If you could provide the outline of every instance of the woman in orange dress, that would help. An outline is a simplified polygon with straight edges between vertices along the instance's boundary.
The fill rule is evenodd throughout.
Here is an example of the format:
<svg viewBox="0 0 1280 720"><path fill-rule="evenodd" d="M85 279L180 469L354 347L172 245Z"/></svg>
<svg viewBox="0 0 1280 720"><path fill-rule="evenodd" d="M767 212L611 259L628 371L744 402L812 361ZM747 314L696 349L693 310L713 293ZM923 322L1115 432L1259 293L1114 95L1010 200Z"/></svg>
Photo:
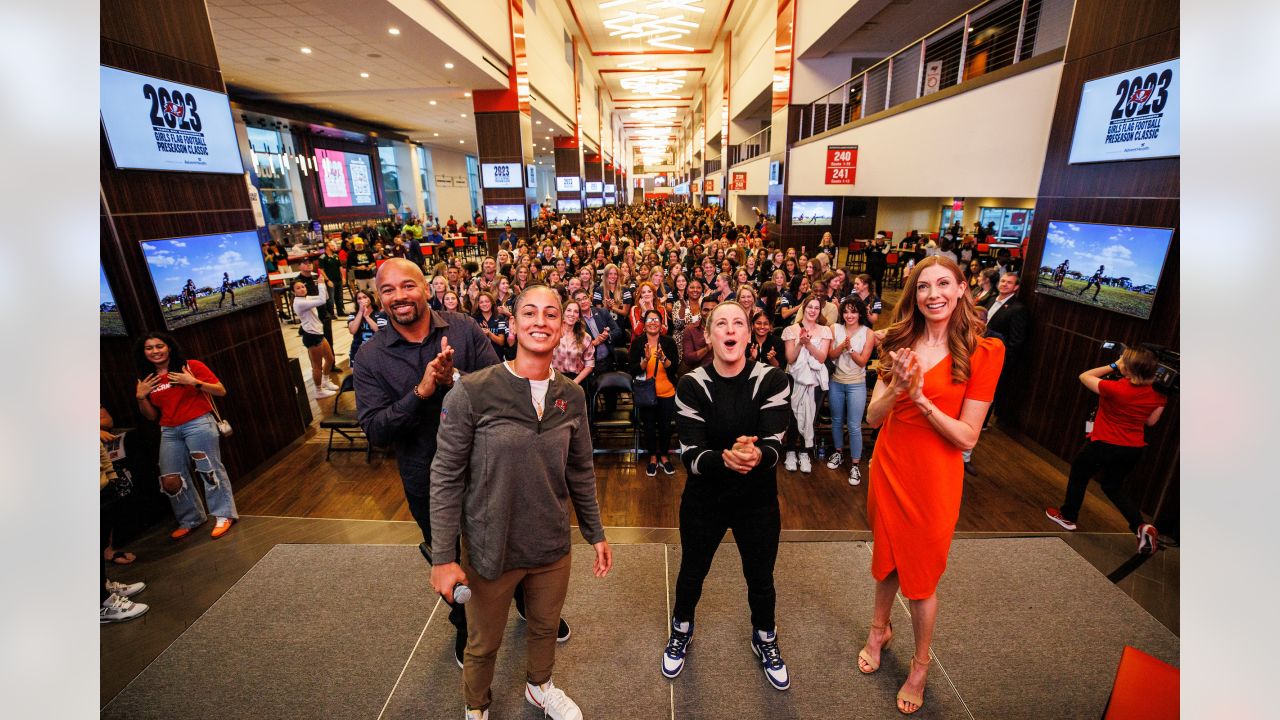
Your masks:
<svg viewBox="0 0 1280 720"><path fill-rule="evenodd" d="M872 573L877 582L873 615L867 643L858 656L859 670L866 675L879 669L882 650L892 638L890 610L899 589L909 601L915 642L908 677L897 696L898 711L909 715L922 707L937 609L936 587L944 570L960 507L964 473L962 452L975 446L1004 361L1004 345L997 339L983 338L984 324L977 313L960 267L946 256L931 256L914 265L881 346L880 381L867 408L867 423L881 428L870 465L868 509L873 536Z"/></svg>

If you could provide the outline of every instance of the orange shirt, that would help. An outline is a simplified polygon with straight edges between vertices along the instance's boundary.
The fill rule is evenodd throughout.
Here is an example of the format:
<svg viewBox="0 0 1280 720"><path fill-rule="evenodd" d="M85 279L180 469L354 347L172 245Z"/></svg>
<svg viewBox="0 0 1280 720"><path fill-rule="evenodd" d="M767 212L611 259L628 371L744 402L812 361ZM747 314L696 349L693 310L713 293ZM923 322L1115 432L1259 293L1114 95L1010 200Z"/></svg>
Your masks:
<svg viewBox="0 0 1280 720"><path fill-rule="evenodd" d="M657 353L654 353L648 362L646 369L646 374L655 380L656 397L673 397L675 394L675 389L670 381L664 368L657 360Z"/></svg>

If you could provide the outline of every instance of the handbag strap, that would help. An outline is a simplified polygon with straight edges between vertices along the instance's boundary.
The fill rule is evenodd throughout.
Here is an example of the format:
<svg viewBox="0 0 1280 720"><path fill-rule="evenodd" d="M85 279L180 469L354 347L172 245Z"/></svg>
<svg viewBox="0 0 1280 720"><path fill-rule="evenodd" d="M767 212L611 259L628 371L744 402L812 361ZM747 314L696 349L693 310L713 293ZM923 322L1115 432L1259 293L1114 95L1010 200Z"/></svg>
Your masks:
<svg viewBox="0 0 1280 720"><path fill-rule="evenodd" d="M205 393L208 400L211 406L212 411L215 416L215 420L219 423L221 423L222 419L218 410L212 394Z"/></svg>

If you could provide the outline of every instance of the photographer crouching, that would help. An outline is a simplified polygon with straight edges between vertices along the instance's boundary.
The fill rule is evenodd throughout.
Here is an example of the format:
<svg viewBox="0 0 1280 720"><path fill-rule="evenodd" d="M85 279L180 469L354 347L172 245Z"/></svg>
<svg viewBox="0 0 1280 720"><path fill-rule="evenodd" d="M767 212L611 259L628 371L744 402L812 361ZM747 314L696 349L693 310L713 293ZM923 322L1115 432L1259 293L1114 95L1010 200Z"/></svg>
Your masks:
<svg viewBox="0 0 1280 720"><path fill-rule="evenodd" d="M1079 378L1086 388L1099 396L1099 404L1088 442L1073 461L1064 500L1060 508L1048 508L1045 515L1067 530L1074 532L1089 480L1097 476L1106 495L1124 516L1136 536L1139 553L1150 554L1156 551L1158 534L1154 526L1144 522L1137 505L1123 490L1123 481L1139 462L1145 442L1144 430L1159 421L1167 402L1166 397L1152 387L1159 367L1157 356L1151 349L1132 347L1124 350L1118 361L1082 373ZM1122 379L1103 379L1113 373L1120 373Z"/></svg>

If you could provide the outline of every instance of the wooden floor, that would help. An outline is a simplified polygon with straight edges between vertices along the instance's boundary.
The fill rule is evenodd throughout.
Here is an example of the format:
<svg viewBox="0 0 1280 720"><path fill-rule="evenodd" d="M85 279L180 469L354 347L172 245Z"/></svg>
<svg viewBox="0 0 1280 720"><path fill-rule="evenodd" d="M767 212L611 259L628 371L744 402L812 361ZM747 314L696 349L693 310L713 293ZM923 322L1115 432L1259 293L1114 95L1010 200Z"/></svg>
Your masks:
<svg viewBox="0 0 1280 720"><path fill-rule="evenodd" d="M275 545L281 543L417 543L422 538L408 511L393 458L375 454L367 464L362 453L335 454L330 462L324 460L327 432L318 428L319 419L333 410L333 399L311 402L316 420L304 436L254 477L233 479L241 521L226 538L211 541L207 525L179 544L167 540L168 526L158 527L126 548L140 557L134 565L109 569L111 579L123 581L147 580L149 587L137 600L150 604L153 610L135 622L102 627L102 703L108 702ZM974 474L966 475L957 537L969 538L1008 535L1052 535L1060 537L1175 633L1179 632L1179 552L1175 546L1150 557L1134 555L1134 540L1121 516L1094 487L1087 496L1077 533L1066 533L1044 517L1044 507L1060 504L1065 487L1064 463L997 429L985 431L973 456ZM631 454L597 453L598 499L611 543L678 542L678 506L686 474L677 461L675 476L648 477ZM866 485L848 486L846 469L831 471L818 461L811 474L778 472L784 541L870 540L866 509ZM311 372L294 325L282 325L287 350ZM343 323L333 323L339 366L344 367L349 337Z"/></svg>

